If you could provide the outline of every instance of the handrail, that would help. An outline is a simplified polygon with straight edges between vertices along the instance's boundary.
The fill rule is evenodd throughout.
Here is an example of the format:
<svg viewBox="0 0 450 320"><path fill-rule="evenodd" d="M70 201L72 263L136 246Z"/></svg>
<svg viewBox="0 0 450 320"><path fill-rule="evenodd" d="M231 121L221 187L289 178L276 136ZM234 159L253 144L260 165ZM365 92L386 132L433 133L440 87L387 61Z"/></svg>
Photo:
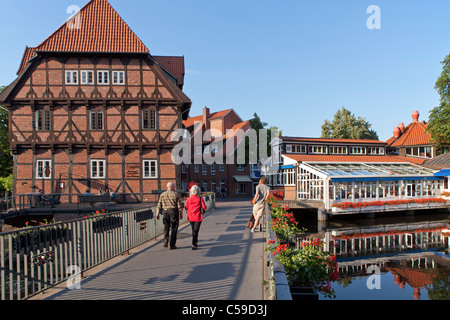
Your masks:
<svg viewBox="0 0 450 320"><path fill-rule="evenodd" d="M155 219L156 205L143 208L90 216L68 221L27 228L8 232L0 233L0 300L19 300L26 299L48 288L68 280L112 258L127 252L131 249L155 238L163 233L163 224ZM208 211L215 208L215 195L211 194L204 197ZM187 222L187 215L184 211L180 224Z"/></svg>

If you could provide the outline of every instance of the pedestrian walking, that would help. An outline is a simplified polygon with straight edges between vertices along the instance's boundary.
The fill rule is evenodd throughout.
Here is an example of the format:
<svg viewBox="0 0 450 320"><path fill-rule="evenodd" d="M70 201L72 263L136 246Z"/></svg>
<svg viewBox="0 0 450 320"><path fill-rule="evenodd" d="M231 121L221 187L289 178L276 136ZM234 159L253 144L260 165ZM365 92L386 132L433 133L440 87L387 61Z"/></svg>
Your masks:
<svg viewBox="0 0 450 320"><path fill-rule="evenodd" d="M160 197L158 202L156 219L159 220L161 213L163 217L164 233L164 247L168 247L170 241L170 249L176 249L177 234L179 223L179 219L183 219L183 210L182 205L181 198L175 191L175 185L172 181L167 184L167 191L163 192Z"/></svg>
<svg viewBox="0 0 450 320"><path fill-rule="evenodd" d="M198 246L198 236L201 224L203 219L203 215L207 208L203 199L199 195L200 189L197 185L193 185L190 190L190 196L186 202L185 207L187 211L187 218L190 222L192 230L192 250L197 250Z"/></svg>
<svg viewBox="0 0 450 320"><path fill-rule="evenodd" d="M254 232L257 226L258 228L260 221L260 220L265 210L266 205L266 201L269 195L270 189L267 185L267 181L268 181L266 177L262 177L259 182L258 186L256 188L256 192L254 197L252 201L253 205L253 215L255 220L251 232Z"/></svg>

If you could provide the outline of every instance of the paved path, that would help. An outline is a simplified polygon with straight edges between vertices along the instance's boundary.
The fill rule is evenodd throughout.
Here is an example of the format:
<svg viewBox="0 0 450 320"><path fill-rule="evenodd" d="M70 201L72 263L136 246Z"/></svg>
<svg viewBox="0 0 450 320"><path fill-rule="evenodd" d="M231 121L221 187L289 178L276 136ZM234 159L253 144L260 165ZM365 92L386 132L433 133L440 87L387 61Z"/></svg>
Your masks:
<svg viewBox="0 0 450 320"><path fill-rule="evenodd" d="M251 212L251 205L249 201L218 201L215 209L206 216L201 226L199 238L199 249L195 251L191 250L191 225L180 227L176 250L167 250L160 241L152 241L133 250L131 255L118 257L86 273L87 277L82 279L80 290L67 290L65 283L38 296L34 299L65 300L210 300L263 300L263 276L264 234L260 232L252 233L245 227Z"/></svg>

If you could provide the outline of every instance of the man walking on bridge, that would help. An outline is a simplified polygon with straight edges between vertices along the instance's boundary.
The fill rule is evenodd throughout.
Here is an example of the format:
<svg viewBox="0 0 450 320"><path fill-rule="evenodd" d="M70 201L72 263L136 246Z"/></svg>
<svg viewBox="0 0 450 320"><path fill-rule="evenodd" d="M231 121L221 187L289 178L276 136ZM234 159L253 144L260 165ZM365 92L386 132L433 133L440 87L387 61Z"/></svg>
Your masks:
<svg viewBox="0 0 450 320"><path fill-rule="evenodd" d="M177 234L179 223L179 219L182 219L183 210L180 196L175 192L175 185L172 181L167 184L167 191L163 192L160 197L157 207L157 212L156 219L159 220L161 212L163 216L164 232L164 247L168 247L169 243L169 234L171 228L170 241L170 249L176 249Z"/></svg>

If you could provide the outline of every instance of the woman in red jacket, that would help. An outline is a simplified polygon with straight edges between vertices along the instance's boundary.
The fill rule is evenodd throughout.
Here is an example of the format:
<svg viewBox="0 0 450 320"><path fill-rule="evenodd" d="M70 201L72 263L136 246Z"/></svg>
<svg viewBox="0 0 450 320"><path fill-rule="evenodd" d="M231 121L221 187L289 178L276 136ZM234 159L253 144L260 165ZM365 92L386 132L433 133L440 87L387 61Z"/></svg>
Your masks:
<svg viewBox="0 0 450 320"><path fill-rule="evenodd" d="M203 219L203 214L202 209L206 211L206 206L204 200L199 195L200 189L197 185L193 185L190 190L190 196L186 202L185 207L187 211L187 218L190 222L192 229L192 250L197 250L198 236L199 231L201 223Z"/></svg>

